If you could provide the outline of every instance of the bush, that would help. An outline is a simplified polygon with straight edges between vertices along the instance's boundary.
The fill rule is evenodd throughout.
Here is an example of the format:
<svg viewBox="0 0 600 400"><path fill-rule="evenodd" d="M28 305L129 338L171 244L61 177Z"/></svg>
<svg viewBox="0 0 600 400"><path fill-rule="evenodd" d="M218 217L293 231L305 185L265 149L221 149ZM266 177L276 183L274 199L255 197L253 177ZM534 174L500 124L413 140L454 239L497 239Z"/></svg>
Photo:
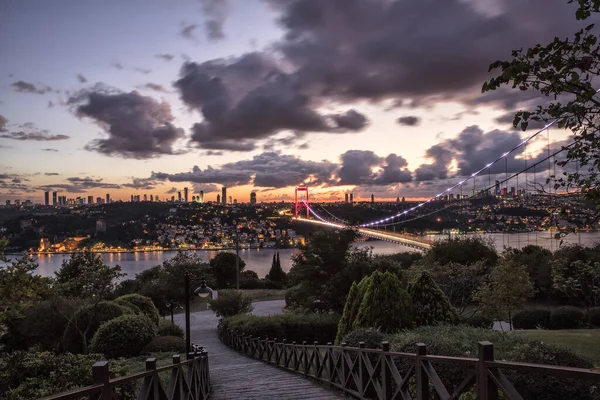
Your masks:
<svg viewBox="0 0 600 400"><path fill-rule="evenodd" d="M221 334L228 330L235 330L246 335L251 335L255 337L268 338L281 340L285 339L289 342L295 341L299 343L303 342L312 343L316 341L323 344L334 341L340 316L336 314L292 313L286 313L281 315L269 316L239 315L223 319L218 327Z"/></svg>
<svg viewBox="0 0 600 400"><path fill-rule="evenodd" d="M550 322L550 318L551 312L548 310L536 309L538 310L524 310L517 313L512 317L513 328L518 329L533 329L542 328L546 329L549 328Z"/></svg>
<svg viewBox="0 0 600 400"><path fill-rule="evenodd" d="M593 327L600 328L600 307L594 307L589 310L587 315L588 317L588 323L590 327Z"/></svg>
<svg viewBox="0 0 600 400"><path fill-rule="evenodd" d="M101 354L76 355L68 353L64 354L57 354L53 352L34 352L17 351L3 354L0 360L0 398L8 400L23 400L36 399L93 384L91 372L92 365L103 358ZM125 375L127 371L124 362L115 360L110 363L111 379ZM125 388L119 387L120 395L126 394L121 390L128 390L128 394L133 395L131 384Z"/></svg>
<svg viewBox="0 0 600 400"><path fill-rule="evenodd" d="M569 329L578 328L582 325L584 321L585 315L583 311L575 307L571 306L563 306L551 311L550 318L550 329Z"/></svg>
<svg viewBox="0 0 600 400"><path fill-rule="evenodd" d="M160 319L159 324L157 332L157 336L174 336L184 338L184 333L183 329L179 326L166 319Z"/></svg>
<svg viewBox="0 0 600 400"><path fill-rule="evenodd" d="M112 301L127 309L131 312L130 313L138 315L142 313L140 308L133 304L128 301L121 299L122 298L118 298Z"/></svg>
<svg viewBox="0 0 600 400"><path fill-rule="evenodd" d="M351 347L358 347L360 342L364 342L366 348L381 349L381 342L385 340L385 335L379 331L375 329L371 328L359 328L345 335L341 341Z"/></svg>
<svg viewBox="0 0 600 400"><path fill-rule="evenodd" d="M568 350L542 344L541 342L524 338L516 333L504 332L462 326L448 326L422 327L397 334L390 338L392 351L414 352L416 348L415 343L426 343L428 354L462 357L477 357L479 341L489 341L493 343L495 359L510 361L534 363L582 368L592 368L592 364ZM504 373L524 399L549 400L561 400L566 399L591 400L590 388L594 385L581 380L566 379L514 371L505 368ZM435 364L435 370L450 392L458 386L468 373L469 368L450 364ZM412 359L397 363L401 374L412 364Z"/></svg>
<svg viewBox="0 0 600 400"><path fill-rule="evenodd" d="M237 290L220 290L217 299L209 301L210 307L216 313L217 317L227 317L236 315L249 313L254 309L251 297Z"/></svg>
<svg viewBox="0 0 600 400"><path fill-rule="evenodd" d="M24 310L23 317L8 325L12 326L11 333L15 340L15 347L22 348L29 348L33 346L38 346L43 350L51 350L55 351L60 348L64 330L67 324L67 318L60 313L57 305L49 301L42 301Z"/></svg>
<svg viewBox="0 0 600 400"><path fill-rule="evenodd" d="M95 333L103 323L126 314L131 314L131 311L115 302L109 301L107 302L100 302L94 306L86 308L77 313L65 329L62 342L64 351L76 354L85 353L88 345ZM85 332L85 347L83 342L84 337L81 332Z"/></svg>
<svg viewBox="0 0 600 400"><path fill-rule="evenodd" d="M160 318L159 312L154 304L150 298L137 294L130 294L119 297L117 300L125 301L139 308L141 312L145 315L156 325L158 325Z"/></svg>
<svg viewBox="0 0 600 400"><path fill-rule="evenodd" d="M458 320L458 316L444 293L436 284L427 272L422 272L410 290L413 310L413 321L416 326L443 324L455 324Z"/></svg>
<svg viewBox="0 0 600 400"><path fill-rule="evenodd" d="M107 358L130 357L139 355L146 345L152 341L156 335L156 326L149 318L144 315L124 315L107 322L100 327L93 337L90 348L91 351L104 354Z"/></svg>
<svg viewBox="0 0 600 400"><path fill-rule="evenodd" d="M314 291L309 284L305 283L301 283L297 285L290 288L286 291L285 296L286 309L292 310L299 309L303 309L312 310L317 308L316 303L318 302L318 298L314 295Z"/></svg>
<svg viewBox="0 0 600 400"><path fill-rule="evenodd" d="M142 352L145 354L157 352L166 352L185 353L185 348L186 344L184 339L180 337L176 336L157 336L147 345L145 347Z"/></svg>
<svg viewBox="0 0 600 400"><path fill-rule="evenodd" d="M367 287L369 286L372 281L372 277L365 277L359 283L353 282L349 293L347 297L343 313L338 326L336 341L337 344L341 341L342 337L353 330L353 325L355 320Z"/></svg>
<svg viewBox="0 0 600 400"><path fill-rule="evenodd" d="M462 318L460 322L465 325L478 328L491 329L493 326L493 320L488 317L478 314L465 318Z"/></svg>

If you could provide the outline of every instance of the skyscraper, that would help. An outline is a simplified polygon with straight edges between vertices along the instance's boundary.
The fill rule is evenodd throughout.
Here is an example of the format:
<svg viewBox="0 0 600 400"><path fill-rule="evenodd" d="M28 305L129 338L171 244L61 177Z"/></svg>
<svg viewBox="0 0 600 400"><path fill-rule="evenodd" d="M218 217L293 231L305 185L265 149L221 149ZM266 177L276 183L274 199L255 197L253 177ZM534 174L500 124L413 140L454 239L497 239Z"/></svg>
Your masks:
<svg viewBox="0 0 600 400"><path fill-rule="evenodd" d="M92 195L89 195L87 201L88 205L94 204L94 199Z"/></svg>
<svg viewBox="0 0 600 400"><path fill-rule="evenodd" d="M186 186L184 189L184 200L187 204L189 200L189 194L188 189Z"/></svg>
<svg viewBox="0 0 600 400"><path fill-rule="evenodd" d="M349 202L352 203L353 203L353 193L350 193L349 196Z"/></svg>
<svg viewBox="0 0 600 400"><path fill-rule="evenodd" d="M182 195L181 191L178 191L178 202L181 202L182 200Z"/></svg>
<svg viewBox="0 0 600 400"><path fill-rule="evenodd" d="M150 202L153 202L154 201L154 197L151 193L150 198Z"/></svg>
<svg viewBox="0 0 600 400"><path fill-rule="evenodd" d="M106 194L106 204L109 204L110 202L110 194Z"/></svg>
<svg viewBox="0 0 600 400"><path fill-rule="evenodd" d="M132 202L134 202L134 196L132 193L130 200Z"/></svg>
<svg viewBox="0 0 600 400"><path fill-rule="evenodd" d="M49 191L45 191L44 193L45 199L45 205L48 206L49 206L50 198L50 193Z"/></svg>
<svg viewBox="0 0 600 400"><path fill-rule="evenodd" d="M398 197L397 196L396 203L399 203L400 202L400 198Z"/></svg>
<svg viewBox="0 0 600 400"><path fill-rule="evenodd" d="M217 193L217 198L216 202L219 203L221 203L221 196L218 194Z"/></svg>
<svg viewBox="0 0 600 400"><path fill-rule="evenodd" d="M203 191L200 191L200 193L198 197L198 202L203 203L204 201L204 195Z"/></svg>
<svg viewBox="0 0 600 400"><path fill-rule="evenodd" d="M345 203L348 203L349 201L349 197L348 193L345 193Z"/></svg>
<svg viewBox="0 0 600 400"><path fill-rule="evenodd" d="M373 205L374 201L374 194L372 194L371 197L371 202Z"/></svg>
<svg viewBox="0 0 600 400"><path fill-rule="evenodd" d="M495 193L496 195L500 195L500 183L497 179L495 182Z"/></svg>
<svg viewBox="0 0 600 400"><path fill-rule="evenodd" d="M232 196L229 196L229 204L232 204Z"/></svg>
<svg viewBox="0 0 600 400"><path fill-rule="evenodd" d="M225 205L227 202L227 189L224 185L222 188L221 200L223 205Z"/></svg>
<svg viewBox="0 0 600 400"><path fill-rule="evenodd" d="M145 193L143 196L143 201L146 202L147 200L147 196Z"/></svg>
<svg viewBox="0 0 600 400"><path fill-rule="evenodd" d="M251 192L250 197L250 202L251 204L255 204L257 203L257 199L256 192Z"/></svg>
<svg viewBox="0 0 600 400"><path fill-rule="evenodd" d="M57 199L57 193L55 190L52 194L52 205L56 206L58 204Z"/></svg>

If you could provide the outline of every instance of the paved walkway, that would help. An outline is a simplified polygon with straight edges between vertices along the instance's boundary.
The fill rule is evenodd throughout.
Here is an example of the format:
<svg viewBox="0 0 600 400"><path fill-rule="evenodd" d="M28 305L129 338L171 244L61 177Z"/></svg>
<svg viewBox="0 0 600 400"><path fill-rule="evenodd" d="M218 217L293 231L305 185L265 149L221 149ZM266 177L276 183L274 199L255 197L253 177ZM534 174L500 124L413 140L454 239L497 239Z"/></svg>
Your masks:
<svg viewBox="0 0 600 400"><path fill-rule="evenodd" d="M211 399L218 400L231 400L235 399L246 400L260 399L287 400L311 399L328 400L344 398L342 394L316 382L297 374L280 369L243 355L230 349L219 341L216 331L218 320L212 311L191 313L191 334L192 342L203 346L208 351L211 382L213 389ZM284 304L283 300L256 302L254 313L258 315L271 315L281 313ZM184 327L184 315L180 314L175 317L175 322Z"/></svg>

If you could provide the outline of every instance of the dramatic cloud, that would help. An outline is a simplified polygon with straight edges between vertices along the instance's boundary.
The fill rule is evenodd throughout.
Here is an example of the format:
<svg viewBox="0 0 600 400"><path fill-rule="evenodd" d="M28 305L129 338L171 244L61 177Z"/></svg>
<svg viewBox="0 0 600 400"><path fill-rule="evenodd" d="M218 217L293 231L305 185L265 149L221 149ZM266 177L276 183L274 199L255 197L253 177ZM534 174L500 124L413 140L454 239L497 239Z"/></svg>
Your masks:
<svg viewBox="0 0 600 400"><path fill-rule="evenodd" d="M49 173L44 173L44 175L49 176L57 176L60 174L58 173L51 172Z"/></svg>
<svg viewBox="0 0 600 400"><path fill-rule="evenodd" d="M39 187L39 190L49 191L60 190L72 193L80 193L95 189L118 189L122 187L119 184L107 183L100 179L96 179L89 177L82 178L80 177L68 177L65 182L61 183L43 185Z"/></svg>
<svg viewBox="0 0 600 400"><path fill-rule="evenodd" d="M207 38L212 41L220 40L225 38L223 27L224 24L230 11L229 0L200 0L202 4L202 10L206 17L204 25Z"/></svg>
<svg viewBox="0 0 600 400"><path fill-rule="evenodd" d="M172 61L175 56L171 54L157 54L155 57L159 58L165 61Z"/></svg>
<svg viewBox="0 0 600 400"><path fill-rule="evenodd" d="M14 90L18 92L30 93L41 94L45 94L53 89L45 85L36 85L36 84L20 80L11 84L11 86Z"/></svg>
<svg viewBox="0 0 600 400"><path fill-rule="evenodd" d="M216 169L210 166L208 166L204 171L197 166L194 166L191 172L187 172L171 174L159 172L152 172L151 179L162 180L167 180L171 182L213 183L217 183L229 186L235 186L244 185L250 183L252 178L251 173L247 171L228 171L221 169Z"/></svg>
<svg viewBox="0 0 600 400"><path fill-rule="evenodd" d="M138 178L132 178L132 182L130 183L124 184L121 186L140 190L151 190L155 189L156 186L156 182L150 179Z"/></svg>
<svg viewBox="0 0 600 400"><path fill-rule="evenodd" d="M395 154L389 154L387 157L383 158L371 151L357 150L350 150L340 156L341 166L337 172L339 180L337 183L341 185L388 185L409 182L413 179L411 173L407 168L408 164L404 158Z"/></svg>
<svg viewBox="0 0 600 400"><path fill-rule="evenodd" d="M87 145L86 149L109 155L117 155L127 158L146 159L166 154L175 154L173 147L176 141L184 137L184 131L171 124L174 119L169 104L163 101L159 103L150 97L144 96L135 91L128 93L105 93L100 91L90 90L78 94L69 100L71 104L77 104L77 114L93 119L109 136L105 139L96 139Z"/></svg>
<svg viewBox="0 0 600 400"><path fill-rule="evenodd" d="M397 119L397 122L402 125L409 126L416 126L420 124L420 118L416 116L404 116Z"/></svg>
<svg viewBox="0 0 600 400"><path fill-rule="evenodd" d="M217 185L213 184L195 183L191 186L193 186L193 190L195 193L199 193L201 191L205 194L209 193L220 192L220 188Z"/></svg>
<svg viewBox="0 0 600 400"><path fill-rule="evenodd" d="M53 135L46 132L48 131L26 132L20 131L18 132L12 132L8 133L0 134L0 138L10 139L22 141L54 141L65 140L71 137L66 135L61 134Z"/></svg>
<svg viewBox="0 0 600 400"><path fill-rule="evenodd" d="M196 123L192 128L192 141L197 143L201 148L246 151L255 147L253 142L275 135L281 131L342 133L361 130L367 123L366 117L354 110L335 115L325 115L318 112L310 96L302 92L302 88L281 71L271 57L256 53L250 53L238 58L215 60L200 64L185 62L180 73L180 79L174 82L184 103L203 114L204 122Z"/></svg>
<svg viewBox="0 0 600 400"><path fill-rule="evenodd" d="M77 74L76 76L80 84L81 83L86 83L88 81L86 77L81 74Z"/></svg>

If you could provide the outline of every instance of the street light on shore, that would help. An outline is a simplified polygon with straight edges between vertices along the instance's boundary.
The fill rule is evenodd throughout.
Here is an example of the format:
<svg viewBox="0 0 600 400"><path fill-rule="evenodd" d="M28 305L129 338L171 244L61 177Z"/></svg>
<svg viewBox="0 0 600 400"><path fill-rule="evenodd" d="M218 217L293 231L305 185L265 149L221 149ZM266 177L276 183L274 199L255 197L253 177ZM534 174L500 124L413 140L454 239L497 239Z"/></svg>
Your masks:
<svg viewBox="0 0 600 400"><path fill-rule="evenodd" d="M186 292L185 300L185 318L186 340L186 354L188 357L191 352L191 345L190 322L190 276L188 270L185 273L185 294ZM212 289L206 285L206 281L204 277L202 277L200 286L194 290L194 294L202 298L206 298L212 294Z"/></svg>

